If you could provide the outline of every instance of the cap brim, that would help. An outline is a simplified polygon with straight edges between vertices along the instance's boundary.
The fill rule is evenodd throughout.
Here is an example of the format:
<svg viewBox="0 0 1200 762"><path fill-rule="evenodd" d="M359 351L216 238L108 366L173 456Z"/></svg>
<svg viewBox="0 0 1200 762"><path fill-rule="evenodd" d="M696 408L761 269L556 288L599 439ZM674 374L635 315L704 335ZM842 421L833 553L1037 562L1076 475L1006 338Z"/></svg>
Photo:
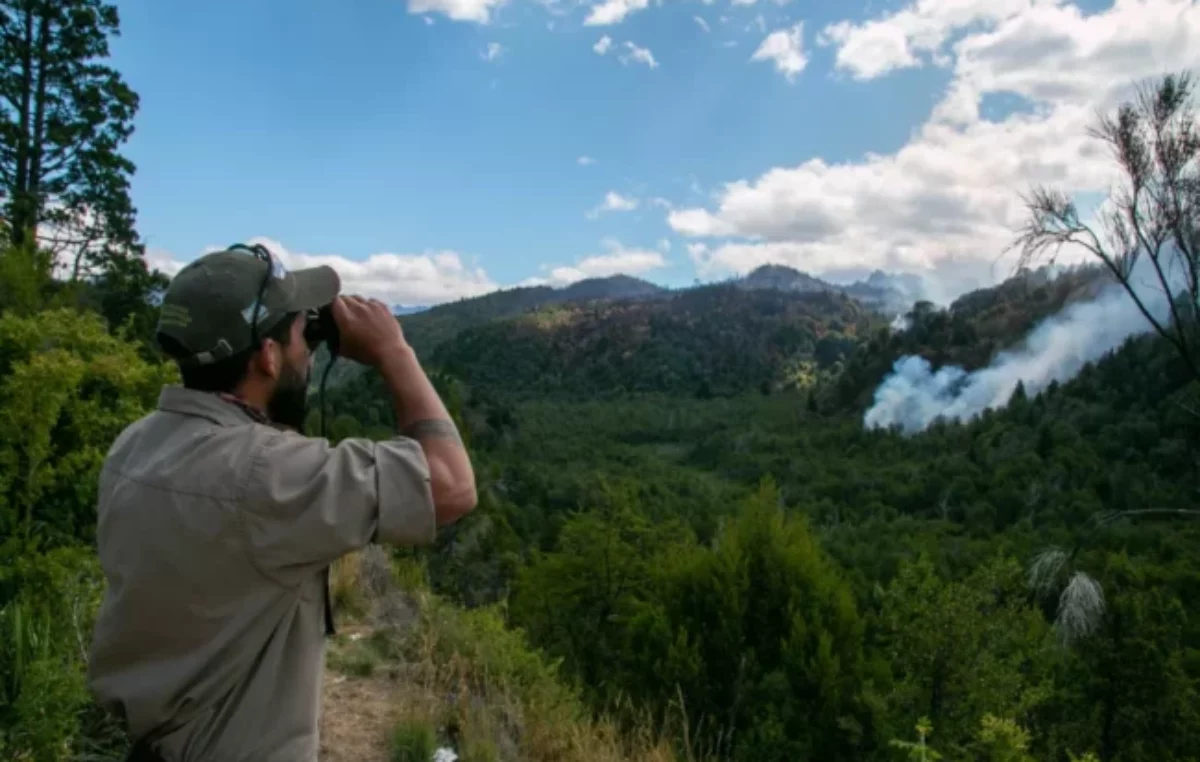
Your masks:
<svg viewBox="0 0 1200 762"><path fill-rule="evenodd" d="M295 287L290 307L291 311L304 311L320 308L331 303L340 293L340 278L335 270L327 266L317 267L291 271L290 276L294 279Z"/></svg>

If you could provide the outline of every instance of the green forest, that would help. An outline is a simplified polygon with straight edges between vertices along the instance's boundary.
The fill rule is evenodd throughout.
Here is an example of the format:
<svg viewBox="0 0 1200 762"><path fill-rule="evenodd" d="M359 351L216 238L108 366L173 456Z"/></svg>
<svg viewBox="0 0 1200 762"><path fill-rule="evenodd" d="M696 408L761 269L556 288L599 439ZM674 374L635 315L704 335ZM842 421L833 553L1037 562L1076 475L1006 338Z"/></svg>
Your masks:
<svg viewBox="0 0 1200 762"><path fill-rule="evenodd" d="M940 422L913 437L862 425L875 388L904 354L978 369L1066 305L1090 298L1124 272L1100 261L1059 272L1032 265L945 308L918 301L904 330L844 294L779 292L720 284L673 292L631 280L579 284L571 294L544 288L503 291L400 318L463 433L476 468L481 504L427 549L393 551L393 560L469 623L460 637L519 650L513 674L537 673L576 705L630 733L654 727L678 759L967 762L1181 762L1200 759L1200 600L1200 389L1194 291L1161 331L1147 333L1036 396L1018 386L1007 404L966 423ZM0 760L120 760L128 743L119 722L92 703L84 682L91 621L104 589L94 551L97 472L117 432L154 408L160 388L178 377L154 345L155 304L168 279L147 267L128 188L134 167L119 151L133 128L138 98L106 64L107 40L119 30L116 9L98 0L0 0L0 91L23 105L0 122L4 241L0 256ZM342 362L323 398L310 394L309 434L319 432L324 403L330 439L395 436L394 410L379 377ZM1197 141L1174 177L1197 230ZM1039 219L1071 223L1071 209L1049 206ZM1197 259L1194 237L1170 255Z"/></svg>

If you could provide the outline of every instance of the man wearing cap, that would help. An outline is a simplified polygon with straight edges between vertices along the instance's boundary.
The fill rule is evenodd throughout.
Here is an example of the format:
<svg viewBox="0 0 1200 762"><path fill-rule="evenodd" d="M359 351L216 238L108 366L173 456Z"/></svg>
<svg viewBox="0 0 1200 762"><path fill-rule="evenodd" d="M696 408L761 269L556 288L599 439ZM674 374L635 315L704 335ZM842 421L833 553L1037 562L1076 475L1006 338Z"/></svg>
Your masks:
<svg viewBox="0 0 1200 762"><path fill-rule="evenodd" d="M339 277L328 267L286 272L264 248L239 246L199 258L179 272L164 295L158 332L160 346L179 363L183 385L162 390L157 410L126 428L111 447L100 475L98 550L109 586L96 625L89 666L89 684L101 702L125 721L136 743L130 759L172 762L316 760L325 635L330 629L326 570L336 558L373 542L410 545L432 542L437 527L454 521L476 506L474 475L457 430L386 305L374 300L339 296ZM395 407L400 432L390 440L346 439L336 445L301 434L313 348L305 337L311 313L330 306L344 356L376 369L387 382Z"/></svg>

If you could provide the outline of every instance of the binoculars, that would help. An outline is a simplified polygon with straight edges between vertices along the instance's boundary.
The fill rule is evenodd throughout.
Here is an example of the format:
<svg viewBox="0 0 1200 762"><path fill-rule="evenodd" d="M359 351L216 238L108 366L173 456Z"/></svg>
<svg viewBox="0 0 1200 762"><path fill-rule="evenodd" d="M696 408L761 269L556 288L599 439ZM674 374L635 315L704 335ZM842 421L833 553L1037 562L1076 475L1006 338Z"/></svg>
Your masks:
<svg viewBox="0 0 1200 762"><path fill-rule="evenodd" d="M331 358L337 357L340 345L338 328L332 312L332 304L313 310L309 310L306 316L306 322L304 330L304 338L309 347L313 352L323 341L327 346Z"/></svg>

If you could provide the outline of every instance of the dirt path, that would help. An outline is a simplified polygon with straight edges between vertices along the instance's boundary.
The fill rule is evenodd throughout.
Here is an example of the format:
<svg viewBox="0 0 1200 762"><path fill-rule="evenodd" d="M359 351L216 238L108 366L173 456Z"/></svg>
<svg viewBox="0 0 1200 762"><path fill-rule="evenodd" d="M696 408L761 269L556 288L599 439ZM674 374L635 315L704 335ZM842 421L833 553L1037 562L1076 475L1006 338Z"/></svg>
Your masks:
<svg viewBox="0 0 1200 762"><path fill-rule="evenodd" d="M346 676L326 671L321 724L321 747L319 759L323 762L388 762L388 729L394 725L394 686L388 678L377 676L361 678Z"/></svg>
<svg viewBox="0 0 1200 762"><path fill-rule="evenodd" d="M370 614L354 621L348 619L339 626L339 634L327 648L320 725L320 762L389 762L392 731L396 726L404 700L404 690L412 688L411 680L402 663L372 659L372 669L358 670L347 664L347 658L364 649L376 631L399 632L412 626L416 618L415 602L392 584L388 556L373 546L373 551L364 551L352 576L356 584L361 584L369 602Z"/></svg>
<svg viewBox="0 0 1200 762"><path fill-rule="evenodd" d="M324 677L322 711L320 730L321 745L319 758L320 762L387 762L389 757L388 735L395 722L396 695L400 686L387 670L380 670L367 677L345 675L327 666ZM371 630L361 627L350 627L345 629L348 635L369 636Z"/></svg>

